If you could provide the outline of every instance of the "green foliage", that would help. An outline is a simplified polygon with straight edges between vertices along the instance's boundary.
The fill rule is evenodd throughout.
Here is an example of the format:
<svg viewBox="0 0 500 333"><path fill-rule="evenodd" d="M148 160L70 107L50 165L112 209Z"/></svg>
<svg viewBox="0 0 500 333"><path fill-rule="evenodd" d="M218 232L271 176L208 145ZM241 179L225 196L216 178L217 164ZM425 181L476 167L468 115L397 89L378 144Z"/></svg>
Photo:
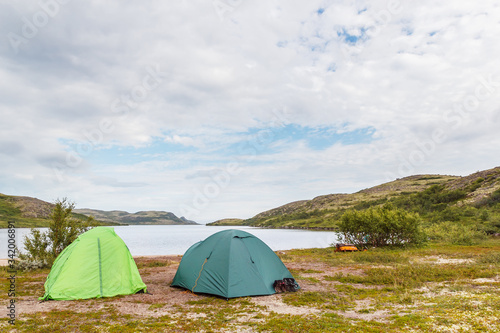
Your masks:
<svg viewBox="0 0 500 333"><path fill-rule="evenodd" d="M496 205L500 203L500 189L499 189L495 191L488 196L478 202L475 206L478 207L482 207L487 206L491 207Z"/></svg>
<svg viewBox="0 0 500 333"><path fill-rule="evenodd" d="M442 185L434 185L421 192L408 195L401 195L390 200L391 203L400 208L413 212L417 212L428 225L438 224L439 226L427 229L432 233L431 240L456 244L474 244L486 234L494 234L500 232L500 193L500 189L487 196L474 205L465 205L458 203L469 193L474 191L482 185L485 180L483 178L479 178L464 189L448 190ZM452 222L458 226L451 228L449 223L441 226L442 222ZM446 232L451 232L451 235L446 235L442 228L447 228Z"/></svg>
<svg viewBox="0 0 500 333"><path fill-rule="evenodd" d="M28 254L23 254L18 251L21 261L18 267L23 270L28 270L47 267L49 262L50 263L53 261L52 256L50 249L50 241L46 234L37 229L31 229L31 237L27 236L24 237L24 247Z"/></svg>
<svg viewBox="0 0 500 333"><path fill-rule="evenodd" d="M66 247L74 241L80 233L86 232L89 228L76 219L72 218L72 212L76 204L69 202L65 197L62 201L58 200L50 216L51 222L50 222L47 236L51 242L51 247L54 258Z"/></svg>
<svg viewBox="0 0 500 333"><path fill-rule="evenodd" d="M467 193L466 191L461 189L453 190L446 190L444 185L432 185L424 191L409 195L403 195L392 199L391 202L396 206L411 211L422 213L426 213L430 211L440 211L446 208L448 204L456 202L466 197Z"/></svg>
<svg viewBox="0 0 500 333"><path fill-rule="evenodd" d="M343 242L352 243L359 245L364 244L369 244L377 247L390 245L397 246L422 244L425 238L421 228L421 220L418 214L408 212L387 204L382 207L373 207L363 211L348 210L344 213L339 224L339 228Z"/></svg>
<svg viewBox="0 0 500 333"><path fill-rule="evenodd" d="M467 225L449 222L444 222L442 223L433 225L426 229L426 233L431 240L440 242L449 243L457 245L472 245L477 244L486 238L485 232L478 230L475 226L471 225Z"/></svg>
<svg viewBox="0 0 500 333"><path fill-rule="evenodd" d="M375 249L368 251L364 251L352 253L352 260L357 263L384 264L408 263L409 259L405 254L400 251L396 251L384 249Z"/></svg>
<svg viewBox="0 0 500 333"><path fill-rule="evenodd" d="M75 204L65 198L61 200L56 200L54 208L50 215L51 220L49 225L49 229L46 233L36 229L31 229L31 233L25 236L24 240L25 254L18 251L21 261L20 268L25 269L50 267L59 254L82 233L88 230L95 225L94 218L90 217L85 221L75 219L72 214Z"/></svg>
<svg viewBox="0 0 500 333"><path fill-rule="evenodd" d="M489 252L479 257L478 262L478 263L487 264L500 264L500 252Z"/></svg>
<svg viewBox="0 0 500 333"><path fill-rule="evenodd" d="M428 176L424 176L417 179L417 181L426 180L432 180L443 179L443 176L435 175L430 175Z"/></svg>
<svg viewBox="0 0 500 333"><path fill-rule="evenodd" d="M498 216L494 216L492 217L488 217L488 219L484 221L480 224L478 226L478 230L479 230L487 234L487 235L491 235L495 234L500 233L500 217Z"/></svg>
<svg viewBox="0 0 500 333"><path fill-rule="evenodd" d="M405 178L351 194L321 196L308 201L292 203L258 215L250 219L244 220L243 224L257 227L286 228L321 229L339 231L338 225L344 213L349 210L365 210L387 204L391 204L398 208L414 213L418 213L424 224L430 225L447 221L473 225L488 234L500 233L500 176L500 167L459 181L460 177L432 175ZM496 188L496 192L490 192Z"/></svg>
<svg viewBox="0 0 500 333"><path fill-rule="evenodd" d="M335 224L333 221L336 216L336 211L338 214L338 210L326 209L322 210L316 209L311 211L302 211L295 213L276 215L278 216L259 218L261 219L253 218L244 220L244 224L247 225L261 227L271 227L276 228L280 227L309 228L335 228Z"/></svg>
<svg viewBox="0 0 500 333"><path fill-rule="evenodd" d="M208 226L235 226L246 225L246 221L242 219L232 218L228 218L219 220L209 223L205 224Z"/></svg>
<svg viewBox="0 0 500 333"><path fill-rule="evenodd" d="M345 283L360 283L370 285L384 285L391 286L398 289L417 288L421 287L425 282L434 282L455 281L463 279L488 278L494 277L497 273L495 268L489 268L479 265L455 265L449 264L436 266L435 264L418 264L414 263L409 265L396 265L392 268L378 267L371 267L364 270L363 275L359 275L338 273L328 279Z"/></svg>
<svg viewBox="0 0 500 333"><path fill-rule="evenodd" d="M0 331L67 332L71 331L86 332L245 332L446 332L454 330L462 332L496 332L500 315L500 290L497 276L500 268L500 238L491 238L477 246L467 246L436 244L413 249L383 248L347 254L334 252L332 248L286 250L295 272L321 274L314 285L304 281L302 291L273 295L272 299L251 297L226 300L218 297L188 294L180 290L165 287L161 280L156 278L165 274L165 268L147 268L152 259L139 258L137 263L155 291L155 297L134 296L83 300L52 307L52 311L45 311L43 307L36 306L20 315L13 327L7 323L7 318L0 318ZM22 299L33 299L44 291L43 285L49 270L32 272L18 272L17 291ZM1 279L0 284L7 291L9 279ZM0 294L0 302L7 301L7 292ZM0 268L0 275L7 272L7 267ZM129 312L131 304L139 311ZM74 304L78 311L70 311ZM167 270L174 273L176 267Z"/></svg>
<svg viewBox="0 0 500 333"><path fill-rule="evenodd" d="M484 181L485 179L481 177L479 177L470 185L466 188L469 192L473 192L480 187L481 187L481 185Z"/></svg>
<svg viewBox="0 0 500 333"><path fill-rule="evenodd" d="M11 218L12 216L16 216L21 214L21 212L18 208L14 207L10 201L8 196L1 194L0 195L0 216Z"/></svg>
<svg viewBox="0 0 500 333"><path fill-rule="evenodd" d="M13 197L2 194L0 194L0 228L8 228L8 221L15 222L17 228L26 227L41 227L46 225L46 219L41 218L27 217L23 216L23 211L14 205Z"/></svg>
<svg viewBox="0 0 500 333"><path fill-rule="evenodd" d="M369 201L362 201L359 203L353 206L353 208L357 210L361 210L366 209L371 207L376 206L383 204L387 202L387 198L381 198L381 199Z"/></svg>

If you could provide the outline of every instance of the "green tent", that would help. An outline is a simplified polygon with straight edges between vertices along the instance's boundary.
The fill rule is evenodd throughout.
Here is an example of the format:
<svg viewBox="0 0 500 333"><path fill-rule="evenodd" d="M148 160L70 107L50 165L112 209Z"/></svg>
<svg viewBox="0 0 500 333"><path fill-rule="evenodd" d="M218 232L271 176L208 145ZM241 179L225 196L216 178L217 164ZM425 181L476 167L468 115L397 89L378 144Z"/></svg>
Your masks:
<svg viewBox="0 0 500 333"><path fill-rule="evenodd" d="M45 293L41 300L66 300L83 299L131 294L141 291L146 292L146 287L141 278L136 265L127 247L123 241L115 232L113 228L107 227L96 227L84 233L60 253L53 265L45 283Z"/></svg>
<svg viewBox="0 0 500 333"><path fill-rule="evenodd" d="M256 295L268 295L276 293L273 286L274 281L293 277L276 254L263 242L252 234L238 230L225 230L214 234L203 241L196 243L187 250L182 259L171 286L183 287L193 292L211 294L229 298Z"/></svg>

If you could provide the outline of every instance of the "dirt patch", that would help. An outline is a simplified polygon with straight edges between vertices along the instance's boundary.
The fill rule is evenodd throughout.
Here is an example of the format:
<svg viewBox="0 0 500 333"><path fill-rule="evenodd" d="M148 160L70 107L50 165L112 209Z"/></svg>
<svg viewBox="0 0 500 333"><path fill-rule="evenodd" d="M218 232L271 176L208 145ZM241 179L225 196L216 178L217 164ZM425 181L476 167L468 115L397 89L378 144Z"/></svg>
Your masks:
<svg viewBox="0 0 500 333"><path fill-rule="evenodd" d="M104 331L110 325L127 330L131 322L140 330L180 330L230 332L248 332L277 329L285 331L306 331L306 327L326 328L337 324L345 330L364 331L385 326L401 332L418 326L422 332L447 330L454 325L463 325L471 331L493 331L499 316L498 309L494 307L500 278L494 264L487 266L469 259L461 250L447 255L421 250L414 255L408 254L409 261L397 263L403 267L426 261L425 268L437 273L442 269L469 265L478 268L478 272L466 270L448 281L441 281L441 277L427 281L417 289L366 283L346 283L364 281L363 279L337 279L337 274L363 276L371 268L385 266L378 263L359 263L335 257L325 252L324 256L306 251L280 254L290 259L285 263L302 288L300 292L232 299L227 301L213 296L199 295L170 286L182 256L147 256L135 258L140 273L150 293L76 301L51 301L39 303L38 299L43 293L43 284L48 273L48 269L27 273L20 273L17 279L19 294L16 300L17 319L23 324L31 322L49 330L52 321L57 320L76 329L82 323L93 325ZM0 320L0 331L9 326L5 320ZM390 267L385 267L380 274L391 274ZM6 312L1 312L0 317L5 318ZM449 264L448 268L439 264Z"/></svg>
<svg viewBox="0 0 500 333"><path fill-rule="evenodd" d="M349 274L354 275L364 275L363 270L351 267L335 266L331 266L327 264L319 262L309 262L305 261L303 262L298 262L286 263L287 268L296 272L301 276L304 276L321 278L325 276L333 276L337 274L341 273L345 275ZM315 271L310 273L307 271Z"/></svg>
<svg viewBox="0 0 500 333"><path fill-rule="evenodd" d="M482 278L474 279L470 282L480 284L491 283L495 283L500 282L500 276L496 276L495 278Z"/></svg>
<svg viewBox="0 0 500 333"><path fill-rule="evenodd" d="M42 295L24 296L18 298L18 313L21 319L26 314L36 314L43 318L47 312L65 309L79 313L97 312L101 311L106 312L112 311L124 315L145 318L155 318L167 316L176 320L185 319L195 320L207 317L207 313L202 311L194 311L204 306L207 295L197 295L183 289L170 287L182 256L145 256L135 258L138 267L142 278L148 289L148 294L140 294L121 296L111 298L70 301L55 301L39 302L37 297ZM317 308L313 306L295 306L283 303L283 293L274 295L251 297L247 299L258 308L251 308L258 311L243 312L239 313L236 322L255 322L262 321L263 316L267 316L272 313L280 314L305 316L310 315L320 315L326 312L331 312L343 317L367 321L388 322L390 317L394 313L386 309L378 309L374 307L370 298L354 300L355 306L344 310L329 310ZM303 292L331 292L336 290L336 286L343 283L336 281L331 281L327 278L338 274L363 275L363 270L358 267L340 266L331 266L326 263L302 261L286 263L286 267L293 271ZM438 296L455 296L465 298L471 298L470 294L451 291L442 283L432 283L418 290L424 299L431 300ZM36 274L37 282L26 281L31 290L42 290L46 274ZM425 259L438 263L466 263L470 259L446 259L436 256ZM470 282L478 284L496 283L500 280L498 276L490 279L475 279ZM348 284L353 287L360 289L378 289L384 286L371 286L360 284ZM191 303L193 301L201 301L200 305ZM4 317L3 312L0 316Z"/></svg>
<svg viewBox="0 0 500 333"><path fill-rule="evenodd" d="M426 256L428 257L421 258L417 260L414 261L420 263L442 264L467 264L472 263L475 261L472 259L460 259L448 258L444 258L440 256Z"/></svg>
<svg viewBox="0 0 500 333"><path fill-rule="evenodd" d="M356 300L354 309L345 311L336 311L335 313L341 316L348 318L359 319L369 321L388 322L387 318L392 314L387 310L375 310L371 308L373 303L371 299L363 299L361 300Z"/></svg>
<svg viewBox="0 0 500 333"><path fill-rule="evenodd" d="M364 320L367 321L388 322L387 317L392 314L390 314L389 311L385 310L378 310L371 312L362 312L354 310L350 310L348 311L336 312L336 314L340 315L347 318L358 319Z"/></svg>
<svg viewBox="0 0 500 333"><path fill-rule="evenodd" d="M311 314L315 314L320 313L319 309L308 307L300 307L288 305L284 303L279 295L272 295L268 296L253 297L251 300L255 304L261 306L266 307L269 312L274 312L279 314L302 315Z"/></svg>
<svg viewBox="0 0 500 333"><path fill-rule="evenodd" d="M178 288L169 287L177 270L181 256L149 256L135 258L137 264L142 278L148 289L148 294L138 294L122 296L118 296L97 301L94 299L86 300L64 301L50 301L42 302L38 301L38 297L43 295L20 297L18 299L18 311L19 315L44 312L65 308L72 311L79 312L94 312L112 306L119 312L123 314L129 314L139 316L148 316L155 317L173 314L172 310L175 306L184 304L189 301L198 300L202 297ZM45 281L33 283L38 285L42 288ZM154 267L147 267L150 265Z"/></svg>
<svg viewBox="0 0 500 333"><path fill-rule="evenodd" d="M142 317L159 317L167 315L175 318L180 307L188 310L194 306L187 303L190 301L201 301L208 296L194 294L188 291L170 286L182 256L144 256L134 258L137 264L142 278L148 289L148 294L139 294L120 296L98 300L94 299L69 301L53 301L39 302L38 297L43 295L26 296L18 298L18 315L38 313L42 316L47 312L64 309L80 313L94 312L111 308L121 314L127 314ZM308 307L298 307L285 304L281 299L282 295L276 295L252 297L251 301L256 305L264 307L268 313L273 312L280 314L286 314L301 315L321 312L317 309ZM349 270L333 268L323 264L315 264L307 265L301 264L286 265L297 270L310 270L321 271L321 273L306 273L302 275L312 276L321 280L323 275L330 275L340 272L345 272ZM322 283L313 283L307 280L298 280L303 291L317 291L324 290L325 286L321 287ZM194 313L188 314L197 318L205 316L205 313ZM43 290L44 281L32 282Z"/></svg>
<svg viewBox="0 0 500 333"><path fill-rule="evenodd" d="M436 264L466 264L471 263L474 261L471 259L451 259L439 258L436 262Z"/></svg>
<svg viewBox="0 0 500 333"><path fill-rule="evenodd" d="M183 289L170 287L182 256L143 256L134 258L137 264L142 278L148 289L148 294L139 294L113 297L100 300L95 299L68 301L52 301L40 302L37 298L42 295L27 296L18 298L18 312L21 318L25 314L32 314L37 313L41 316L50 311L65 309L79 313L97 312L112 309L121 314L155 318L165 316L175 317L179 315L179 308L184 308L188 313L184 311L183 315L193 316L193 320L207 315L203 313L189 312L189 310L197 305L190 305L189 301L201 301L208 296L194 294ZM304 279L298 280L303 291L320 291L332 288L338 281L324 281L324 275L332 276L340 272L347 274L353 274L360 273L355 270L341 267L331 267L322 263L292 263L286 265L290 269L295 269ZM282 294L265 296L251 297L250 301L263 309L260 313L266 315L272 312L280 314L300 315L319 314L320 310L312 307L287 305L282 300ZM40 281L32 283L43 289L44 278ZM306 278L316 278L321 283L315 283ZM344 315L356 316L349 312ZM248 314L250 318L256 314ZM314 273L304 273L312 270Z"/></svg>
<svg viewBox="0 0 500 333"><path fill-rule="evenodd" d="M331 266L325 263L319 262L314 262L302 261L300 262L296 262L286 263L287 268L291 270L302 290L317 292L334 290L336 285L343 283L332 280L326 280L325 277L332 277L338 274L349 275L364 275L363 270L350 267L336 266Z"/></svg>

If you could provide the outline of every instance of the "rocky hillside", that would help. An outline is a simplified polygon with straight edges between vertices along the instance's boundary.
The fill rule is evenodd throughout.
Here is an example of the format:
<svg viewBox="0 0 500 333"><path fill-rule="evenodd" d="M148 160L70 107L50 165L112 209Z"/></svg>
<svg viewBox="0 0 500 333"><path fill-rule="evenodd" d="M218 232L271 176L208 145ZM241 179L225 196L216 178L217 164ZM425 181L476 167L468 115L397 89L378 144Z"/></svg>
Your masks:
<svg viewBox="0 0 500 333"><path fill-rule="evenodd" d="M232 226L245 225L246 220L242 219L234 218L225 218L227 219L223 219L212 222L213 223L209 223L206 225L228 226Z"/></svg>
<svg viewBox="0 0 500 333"><path fill-rule="evenodd" d="M19 209L23 217L30 218L47 218L51 212L54 206L54 204L43 201L36 198L21 196L19 197L11 197L11 201L15 207Z"/></svg>
<svg viewBox="0 0 500 333"><path fill-rule="evenodd" d="M333 194L318 196L311 200L297 201L260 213L251 219L259 220L276 216L285 215L322 210L333 210L351 208L361 205L366 202L371 202L379 200L384 201L401 194L421 192L430 186L436 184L446 184L460 178L455 176L425 175L417 175L407 177L360 191L352 194Z"/></svg>
<svg viewBox="0 0 500 333"><path fill-rule="evenodd" d="M500 166L489 170L477 172L466 177L442 175L416 175L403 178L350 194L331 194L319 196L311 200L296 201L261 213L238 224L266 227L281 227L330 228L334 226L342 214L348 209L363 209L373 206L391 203L426 214L432 205L440 203L439 210L452 210L457 207L469 207L467 215L483 213L475 210L491 210L485 203L495 201L500 192ZM420 195L429 200L429 208L416 208L414 203ZM449 193L453 194L456 199L436 203L436 198L445 197ZM496 217L497 212L493 209L488 216ZM217 221L210 225L223 225ZM427 194L430 190L434 194Z"/></svg>
<svg viewBox="0 0 500 333"><path fill-rule="evenodd" d="M81 214L88 216L94 216L97 220L109 222L113 222L123 224L127 224L166 225L190 225L197 224L196 222L188 220L183 217L178 217L171 212L157 211L142 211L135 213L129 213L125 211L114 210L112 211L107 211L88 209L75 209L75 212Z"/></svg>
<svg viewBox="0 0 500 333"><path fill-rule="evenodd" d="M13 196L0 194L0 228L6 228L9 221L16 222L16 227L47 227L49 222L49 217L54 205L54 204L35 198L23 196ZM188 220L183 217L179 218L172 213L161 211L143 211L135 213L130 213L123 211L105 211L89 209L73 209L73 217L86 220L88 216L93 215L98 224L105 225L151 224L174 225L172 224L186 225L197 224L196 222Z"/></svg>
<svg viewBox="0 0 500 333"><path fill-rule="evenodd" d="M50 213L53 210L54 204L35 198L23 196L13 196L2 194L0 194L0 228L6 228L8 220L16 223L16 227L44 227L48 226ZM86 220L86 216L76 213L72 214L76 218ZM102 223L102 221L97 221L98 224L110 224L108 223Z"/></svg>

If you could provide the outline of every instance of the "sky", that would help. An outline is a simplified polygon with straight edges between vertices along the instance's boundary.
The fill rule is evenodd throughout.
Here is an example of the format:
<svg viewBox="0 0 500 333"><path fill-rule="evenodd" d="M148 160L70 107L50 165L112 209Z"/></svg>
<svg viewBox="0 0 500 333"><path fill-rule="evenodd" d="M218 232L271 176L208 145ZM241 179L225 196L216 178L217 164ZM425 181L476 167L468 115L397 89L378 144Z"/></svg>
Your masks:
<svg viewBox="0 0 500 333"><path fill-rule="evenodd" d="M50 202L67 196L79 208L128 211L163 210L203 223L223 218L246 218L287 203L332 193L351 193L399 178L417 174L465 175L500 165L500 42L500 1L323 1L248 0L172 1L145 0L139 2L58 0L0 1L0 193L35 197Z"/></svg>

